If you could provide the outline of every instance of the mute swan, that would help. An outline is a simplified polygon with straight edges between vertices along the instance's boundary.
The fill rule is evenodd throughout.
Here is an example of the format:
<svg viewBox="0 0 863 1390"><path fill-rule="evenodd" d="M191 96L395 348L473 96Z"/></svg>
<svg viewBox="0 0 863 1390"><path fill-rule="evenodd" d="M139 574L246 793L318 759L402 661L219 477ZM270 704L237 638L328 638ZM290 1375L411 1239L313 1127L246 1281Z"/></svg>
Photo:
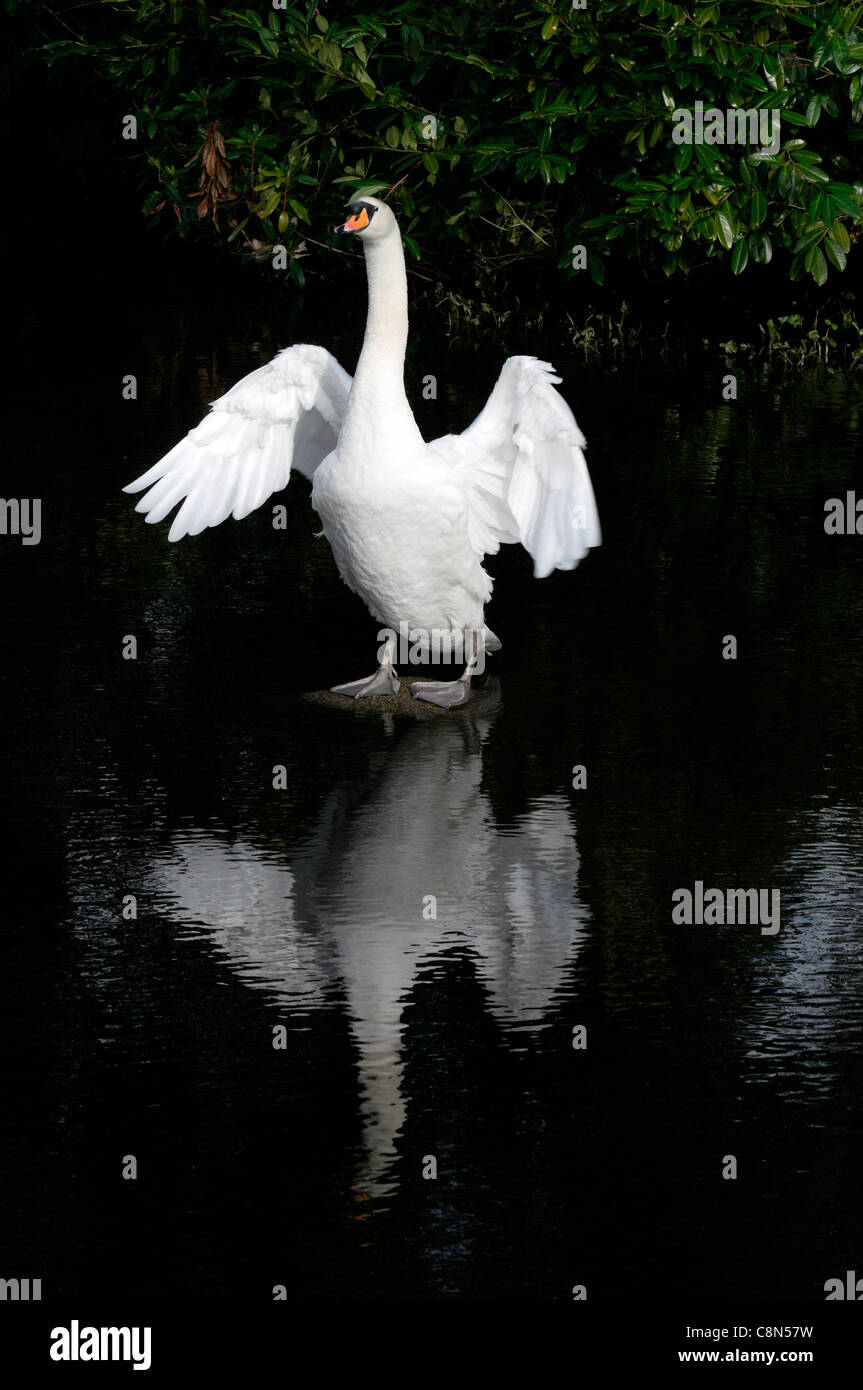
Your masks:
<svg viewBox="0 0 863 1390"><path fill-rule="evenodd" d="M484 623L484 608L493 587L481 560L507 542L521 542L532 556L536 578L576 566L590 548L600 544L600 529L591 482L582 450L586 443L568 406L553 387L559 381L548 364L526 355L508 358L483 410L465 432L425 443L404 392L403 371L408 329L407 284L401 236L391 208L371 196L350 203L349 218L335 230L357 236L363 244L368 284L368 313L363 345L353 381L329 352L319 346L295 345L282 350L270 363L250 373L212 404L208 416L155 465L123 490L130 493L149 489L135 507L149 523L159 522L182 500L167 537L173 542L232 517L242 519L288 482L292 466L312 481L312 499L342 578L389 631L374 676L332 688L355 698L398 693L394 633L421 634L422 650L442 638L467 652L467 666L458 681L414 683L412 695L448 709L467 703L480 649L497 650L501 643Z"/></svg>

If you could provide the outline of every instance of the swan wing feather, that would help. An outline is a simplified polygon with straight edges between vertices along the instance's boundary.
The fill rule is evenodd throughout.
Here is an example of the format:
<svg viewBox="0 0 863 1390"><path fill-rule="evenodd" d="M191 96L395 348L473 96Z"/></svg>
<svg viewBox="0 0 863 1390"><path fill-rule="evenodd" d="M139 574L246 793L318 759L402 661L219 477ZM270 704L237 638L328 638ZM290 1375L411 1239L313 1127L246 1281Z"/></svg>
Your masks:
<svg viewBox="0 0 863 1390"><path fill-rule="evenodd" d="M168 539L175 542L185 535L195 535L231 516L239 521L287 484L293 467L310 479L320 463L336 446L351 386L351 378L328 351L318 346L300 344L284 349L269 363L249 373L211 405L208 415L148 471L123 489L127 494L149 489L135 506L149 524L161 521L179 501L183 503L172 524Z"/></svg>
<svg viewBox="0 0 863 1390"><path fill-rule="evenodd" d="M549 364L524 355L508 359L482 412L462 434L434 441L431 447L444 456L462 478L467 493L470 542L478 556L496 553L502 543L520 542L533 557L535 577L545 577L555 569L572 570L589 550L602 542L593 489L583 451L587 444L566 402L554 388L560 381Z"/></svg>

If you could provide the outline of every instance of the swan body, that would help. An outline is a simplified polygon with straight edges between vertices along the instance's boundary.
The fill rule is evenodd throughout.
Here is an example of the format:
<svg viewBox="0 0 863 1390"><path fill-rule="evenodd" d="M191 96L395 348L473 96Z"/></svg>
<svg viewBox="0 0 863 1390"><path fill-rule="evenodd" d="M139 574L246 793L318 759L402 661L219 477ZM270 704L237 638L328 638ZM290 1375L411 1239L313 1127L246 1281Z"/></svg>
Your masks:
<svg viewBox="0 0 863 1390"><path fill-rule="evenodd" d="M470 544L464 491L451 467L420 440L398 448L399 470L396 475L388 464L388 451L382 456L351 456L346 468L340 449L329 456L316 472L311 503L318 512L342 577L361 597L377 621L397 632L401 621L420 631L484 631L483 609L491 594L491 582Z"/></svg>
<svg viewBox="0 0 863 1390"><path fill-rule="evenodd" d="M148 489L135 508L154 524L181 503L167 536L171 542L232 517L240 520L286 484L294 467L312 481L312 505L320 517L341 576L378 621L393 631L447 634L472 655L459 682L414 683L413 694L449 708L466 702L479 646L492 652L501 645L483 620L493 583L481 563L503 543L521 542L533 557L536 577L575 567L601 535L580 429L554 386L558 381L549 365L530 357L509 358L484 409L466 431L427 443L420 433L404 391L403 374L408 327L406 278L401 236L389 206L368 196L352 204L343 230L363 240L370 302L362 350L353 381L326 349L306 344L288 347L213 403L205 419L149 470L123 490L133 492ZM394 643L388 643L375 676L334 689L356 697L397 692L399 685L393 665Z"/></svg>

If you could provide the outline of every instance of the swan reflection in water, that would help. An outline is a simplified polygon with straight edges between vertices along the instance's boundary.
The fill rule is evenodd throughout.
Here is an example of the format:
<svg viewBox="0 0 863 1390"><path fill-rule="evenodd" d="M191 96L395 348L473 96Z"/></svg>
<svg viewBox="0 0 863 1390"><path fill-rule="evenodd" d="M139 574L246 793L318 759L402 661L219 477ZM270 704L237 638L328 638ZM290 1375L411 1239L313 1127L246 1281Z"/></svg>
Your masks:
<svg viewBox="0 0 863 1390"><path fill-rule="evenodd" d="M152 869L162 913L187 926L204 930L246 985L272 991L293 1018L324 1002L334 982L341 981L358 1056L365 1157L355 1185L373 1197L393 1191L392 1166L407 1107L403 1091L403 1009L422 967L462 943L471 948L491 1013L502 1025L541 1029L565 970L583 938L588 914L576 898L579 867L571 805L561 793L536 798L510 825L498 828L482 780L482 747L493 720L492 710L424 722L400 733L358 808L348 811L343 790L331 792L313 838L284 864L269 851L206 831L176 833Z"/></svg>

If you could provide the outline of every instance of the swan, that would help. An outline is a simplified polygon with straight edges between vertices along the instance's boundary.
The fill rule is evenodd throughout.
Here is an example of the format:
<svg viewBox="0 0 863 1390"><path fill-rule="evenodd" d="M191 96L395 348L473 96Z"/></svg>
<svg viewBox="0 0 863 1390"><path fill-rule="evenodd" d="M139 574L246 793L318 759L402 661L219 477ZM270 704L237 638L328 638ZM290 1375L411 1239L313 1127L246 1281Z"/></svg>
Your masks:
<svg viewBox="0 0 863 1390"><path fill-rule="evenodd" d="M327 349L308 344L290 345L211 404L209 414L154 466L122 490L129 494L148 489L135 506L148 523L159 523L181 502L167 537L172 543L232 517L242 519L288 482L293 467L313 482L311 497L342 578L387 630L374 675L332 688L354 698L397 694L396 635L408 634L414 651L424 655L436 644L465 652L466 666L458 680L413 682L411 695L447 709L466 704L481 653L501 647L483 618L493 585L481 562L505 543L521 542L533 558L535 577L573 568L601 539L597 509L584 454L585 440L569 408L554 387L561 382L549 364L525 355L508 358L483 410L463 433L425 442L404 391L403 371L408 332L407 283L401 234L390 206L367 195L350 203L347 220L334 230L357 237L363 245L368 287L368 310L364 340L353 381Z"/></svg>

